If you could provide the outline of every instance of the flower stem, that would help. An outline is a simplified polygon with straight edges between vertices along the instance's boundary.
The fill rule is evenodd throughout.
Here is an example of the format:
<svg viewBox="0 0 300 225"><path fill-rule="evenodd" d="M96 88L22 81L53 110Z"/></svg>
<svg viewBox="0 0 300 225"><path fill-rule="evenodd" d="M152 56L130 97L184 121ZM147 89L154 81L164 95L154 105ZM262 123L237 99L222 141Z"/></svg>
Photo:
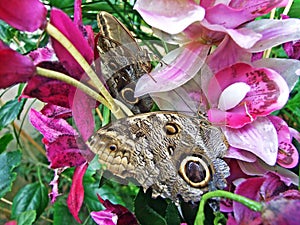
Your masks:
<svg viewBox="0 0 300 225"><path fill-rule="evenodd" d="M195 225L203 225L204 223L205 218L204 207L208 199L217 197L221 197L231 199L240 203L241 203L247 207L254 211L262 211L263 206L262 205L261 203L257 202L243 196L237 195L230 192L221 190L219 190L215 191L209 192L203 195L200 202L198 212L195 221Z"/></svg>
<svg viewBox="0 0 300 225"><path fill-rule="evenodd" d="M36 71L38 75L49 78L60 80L73 86L81 90L91 97L100 102L104 105L110 109L111 109L111 105L99 94L95 91L90 88L77 80L65 74L55 71L39 67L36 67Z"/></svg>
<svg viewBox="0 0 300 225"><path fill-rule="evenodd" d="M124 117L124 114L117 104L114 101L114 100L110 94L106 89L93 70L85 59L70 41L54 26L50 23L48 23L45 30L46 30L48 34L57 40L60 44L64 46L79 64L90 78L95 86L103 96L106 101L106 106L111 109L112 113L114 114L116 118L120 118ZM103 103L102 100L101 103Z"/></svg>

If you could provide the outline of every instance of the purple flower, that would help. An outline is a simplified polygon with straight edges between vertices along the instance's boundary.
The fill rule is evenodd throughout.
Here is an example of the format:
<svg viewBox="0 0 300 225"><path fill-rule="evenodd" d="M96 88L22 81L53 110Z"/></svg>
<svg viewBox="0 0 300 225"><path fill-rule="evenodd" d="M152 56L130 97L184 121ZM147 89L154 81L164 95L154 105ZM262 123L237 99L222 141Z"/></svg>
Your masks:
<svg viewBox="0 0 300 225"><path fill-rule="evenodd" d="M9 1L0 1L0 19L4 21L19 30L33 32L39 28L43 29L46 24L46 18L47 10L43 4L38 0L21 0L23 1L15 0Z"/></svg>
<svg viewBox="0 0 300 225"><path fill-rule="evenodd" d="M246 179L237 185L235 192L237 194L250 198L250 199L264 203L264 208L262 212L255 212L238 202L233 202L233 212L234 220L232 219L227 222L227 224L238 224L242 225L249 224L249 220L254 225L256 224L259 225L264 222L269 221L269 223L263 223L266 224L282 224L274 222L277 220L279 221L283 218L285 218L289 221L293 221L295 218L292 216L287 217L285 214L287 209L284 209L281 204L286 204L288 199L291 200L293 199L298 206L300 199L300 193L298 190L294 190L294 187L285 185L280 179L280 178L272 173L267 173L264 177L250 178ZM292 213L295 212L291 204L287 204ZM277 218L273 217L272 213L276 213ZM282 223L285 224L295 224L293 223Z"/></svg>
<svg viewBox="0 0 300 225"><path fill-rule="evenodd" d="M98 194L98 198L100 202L104 205L106 209L101 211L95 212L91 212L91 216L95 222L99 225L138 225L138 223L135 217L128 209L121 205L117 204L113 204L108 200L103 200Z"/></svg>

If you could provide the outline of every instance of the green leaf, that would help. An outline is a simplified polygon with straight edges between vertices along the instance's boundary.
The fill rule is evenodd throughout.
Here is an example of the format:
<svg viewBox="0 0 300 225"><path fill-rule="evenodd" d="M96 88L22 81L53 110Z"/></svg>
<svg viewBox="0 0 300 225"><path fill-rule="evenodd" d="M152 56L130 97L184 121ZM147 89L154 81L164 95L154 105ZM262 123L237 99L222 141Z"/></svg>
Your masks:
<svg viewBox="0 0 300 225"><path fill-rule="evenodd" d="M20 151L15 151L11 152L7 152L0 154L0 172L1 176L0 189L0 198L2 198L7 192L11 191L12 184L15 179L17 174L14 172L12 172L15 167L16 167L20 164L22 155Z"/></svg>
<svg viewBox="0 0 300 225"><path fill-rule="evenodd" d="M0 130L5 127L9 124L14 120L15 120L21 111L23 107L24 103L24 99L23 98L20 102L18 99L14 99L7 102L0 108Z"/></svg>
<svg viewBox="0 0 300 225"><path fill-rule="evenodd" d="M3 135L0 139L0 154L6 150L7 146L10 142L11 141L13 140L13 135L11 133L7 133Z"/></svg>
<svg viewBox="0 0 300 225"><path fill-rule="evenodd" d="M167 223L163 216L162 216L157 212L150 206L148 201L151 200L148 198L151 198L149 194L147 194L145 195L142 190L141 188L140 191L137 196L135 200L135 214L141 225L167 225Z"/></svg>
<svg viewBox="0 0 300 225"><path fill-rule="evenodd" d="M34 210L28 210L30 211L26 211L17 216L17 224L20 225L29 225L33 224L33 223L36 219L36 211Z"/></svg>
<svg viewBox="0 0 300 225"><path fill-rule="evenodd" d="M176 225L179 225L181 221L180 216L178 212L178 210L176 206L173 202L170 202L167 207L166 211L166 215L165 218L167 222L167 224L174 225L172 224Z"/></svg>
<svg viewBox="0 0 300 225"><path fill-rule="evenodd" d="M44 185L39 182L34 182L36 183L29 184L20 189L17 194L14 198L13 200L12 211L12 218L15 218L22 213L29 210L36 210L37 216L38 217L41 215L48 204L49 200L48 195L48 191L45 185Z"/></svg>
<svg viewBox="0 0 300 225"><path fill-rule="evenodd" d="M64 198L59 198L59 200L55 202L54 207L53 205L54 210L53 225L59 225L68 224L77 225L79 224L70 213L68 208L66 204L66 199Z"/></svg>

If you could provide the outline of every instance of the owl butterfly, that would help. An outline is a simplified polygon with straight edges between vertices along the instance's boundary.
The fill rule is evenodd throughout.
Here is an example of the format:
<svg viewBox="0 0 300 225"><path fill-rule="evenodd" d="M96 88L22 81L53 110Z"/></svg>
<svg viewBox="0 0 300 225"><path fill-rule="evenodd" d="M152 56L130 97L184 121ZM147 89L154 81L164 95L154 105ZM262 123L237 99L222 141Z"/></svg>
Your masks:
<svg viewBox="0 0 300 225"><path fill-rule="evenodd" d="M200 200L203 193L218 189L223 189L226 185L225 179L229 174L229 168L225 162L221 159L224 155L228 147L228 145L220 129L211 125L205 120L196 117L192 117L174 112L160 111L136 115L118 120L98 130L88 141L88 145L93 152L98 155L99 161L104 167L115 175L121 178L133 178L142 186L145 192L148 188L152 188L152 197L161 196L165 198L169 198L176 202L182 199L187 202L196 202Z"/></svg>
<svg viewBox="0 0 300 225"><path fill-rule="evenodd" d="M120 100L134 112L135 114L143 112L149 112L153 104L153 102L149 95L142 98L138 98L134 97L134 91L137 80L144 74L150 72L152 68L147 51L141 49L134 39L129 30L117 19L112 15L103 11L98 14L97 18L99 30L97 45L101 60L101 69L112 96Z"/></svg>

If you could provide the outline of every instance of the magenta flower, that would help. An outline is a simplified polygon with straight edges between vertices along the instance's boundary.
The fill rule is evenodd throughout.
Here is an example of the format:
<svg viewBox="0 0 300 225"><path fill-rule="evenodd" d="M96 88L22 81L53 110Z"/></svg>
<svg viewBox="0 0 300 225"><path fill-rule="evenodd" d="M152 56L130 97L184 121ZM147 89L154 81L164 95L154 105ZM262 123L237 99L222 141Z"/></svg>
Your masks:
<svg viewBox="0 0 300 225"><path fill-rule="evenodd" d="M247 179L238 184L236 188L235 193L249 198L253 200L265 203L262 213L252 211L248 208L240 203L236 202L233 202L233 212L234 220L232 219L227 222L228 225L233 224L241 224L239 225L248 224L250 220L252 225L256 225L254 224L260 225L264 221L270 220L268 221L270 222L265 224L279 224L275 222L276 218L272 217L272 214L268 214L271 212L275 213L278 220L285 218L289 221L292 221L296 218L291 217L287 217L285 214L288 209L284 209L284 207L280 206L280 202L287 203L286 199L293 200L298 206L300 199L300 192L297 190L292 190L296 187L288 186L281 181L279 177L271 173L267 173L264 177L250 178ZM285 205L290 208L291 212L294 212L294 207L290 204ZM285 224L295 224L293 223L282 223Z"/></svg>
<svg viewBox="0 0 300 225"><path fill-rule="evenodd" d="M209 1L201 2L199 6L193 1L178 2L163 0L154 3L147 1L141 0L136 3L135 8L149 24L161 30L165 33L157 33L168 42L175 42L181 44L181 47L171 52L162 60L168 64L162 68L159 67L151 73L152 78L145 74L138 82L136 88L135 95L140 96L149 93L165 92L177 88L193 78L206 62L213 73L241 61L250 63L252 52L259 52L276 45L292 40L300 39L299 33L295 27L300 25L300 20L295 20L289 19L282 21L263 20L263 22L246 22L251 21L258 16L268 13L272 8L284 6L288 1L261 1L257 2L249 1L237 1L228 3L228 5L222 4L214 5L216 1ZM218 45L217 49L208 57L208 52L211 46ZM204 70L204 74L209 78L208 74ZM173 25L177 20L179 25ZM169 37L166 33L172 34ZM199 17L194 15L198 13Z"/></svg>
<svg viewBox="0 0 300 225"><path fill-rule="evenodd" d="M0 19L4 21L19 30L33 32L39 28L43 29L46 24L46 18L47 10L43 4L38 0L21 0L23 1L15 0L9 1L0 1Z"/></svg>
<svg viewBox="0 0 300 225"><path fill-rule="evenodd" d="M289 89L284 79L276 72L270 69L264 68L254 68L247 64L243 63L238 63L222 70L213 76L208 85L208 95L207 97L210 104L210 108L208 111L208 117L211 122L215 124L223 125L234 128L240 128L247 124L252 122L259 116L265 116L278 109L282 108L287 101L289 96Z"/></svg>
<svg viewBox="0 0 300 225"><path fill-rule="evenodd" d="M113 204L108 200L103 200L98 194L98 198L100 202L104 205L106 209L101 211L95 212L91 212L91 216L95 222L99 225L138 225L137 219L135 217L128 209L121 205L117 204Z"/></svg>
<svg viewBox="0 0 300 225"><path fill-rule="evenodd" d="M5 88L15 84L20 83L26 82L32 77L35 75L35 68L33 63L29 57L21 55L21 54L13 50L8 47L0 40L0 62L1 60L0 69L0 88Z"/></svg>

